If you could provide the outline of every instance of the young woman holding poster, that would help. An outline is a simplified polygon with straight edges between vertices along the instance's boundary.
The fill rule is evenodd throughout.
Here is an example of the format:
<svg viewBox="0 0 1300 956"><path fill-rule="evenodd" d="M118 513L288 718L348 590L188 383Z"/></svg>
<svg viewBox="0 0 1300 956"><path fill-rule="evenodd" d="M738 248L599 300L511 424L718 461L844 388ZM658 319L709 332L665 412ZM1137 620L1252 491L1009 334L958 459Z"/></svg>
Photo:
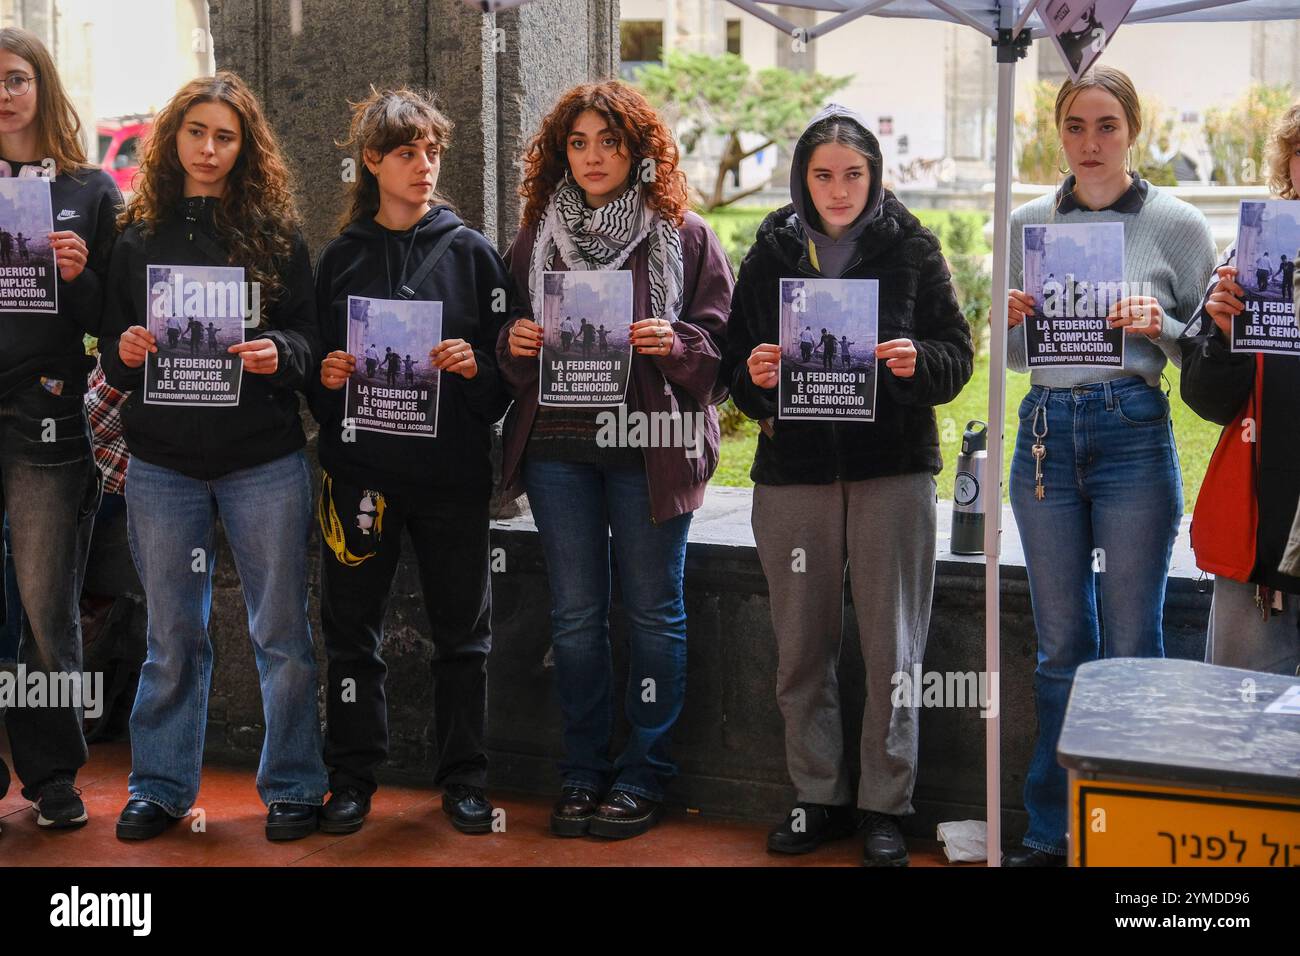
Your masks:
<svg viewBox="0 0 1300 956"><path fill-rule="evenodd" d="M899 867L909 861L898 818L909 813L916 772L919 715L913 707L894 706L895 674L909 674L924 656L932 595L936 538L936 476L942 468L934 406L952 401L972 375L973 345L936 238L882 185L881 147L859 113L832 103L815 116L796 144L791 167L792 203L766 216L742 264L730 313L724 375L738 409L762 423L754 464L753 532L768 585L778 651L777 698L785 723L787 765L799 801L786 820L769 834L768 847L775 852L804 853L857 830L852 783L845 769L837 668L842 633L844 573L846 562L869 684L860 743L861 773L855 804L868 818L863 863ZM808 363L807 330L794 332L782 345L779 329L783 277L879 281L878 329L857 331L877 380L873 421L791 421L778 415L778 383L783 344L789 354L799 345ZM832 333L822 330L829 354Z"/></svg>
<svg viewBox="0 0 1300 956"><path fill-rule="evenodd" d="M106 295L102 360L109 385L131 393L121 411L130 458L126 484L129 543L148 601L147 653L130 722L132 761L128 801L117 823L119 839L149 839L189 812L198 793L213 655L207 632L219 518L241 579L266 719L266 732L257 779L258 794L268 806L267 839L295 839L313 832L327 783L321 752L315 661L307 615L306 551L311 519L311 490L297 395L317 366L316 316L308 251L299 229L286 166L258 101L238 77L225 71L187 83L157 116L113 257ZM185 268L241 266L259 308L221 351L243 366L236 404L202 406L146 403L146 361L166 346L147 327L168 309L152 301L162 283L148 287L147 267L167 265L182 277ZM216 282L208 281L205 300L211 303ZM194 320L187 290L185 318Z"/></svg>
<svg viewBox="0 0 1300 956"><path fill-rule="evenodd" d="M1225 426L1195 505L1192 543L1200 568L1215 574L1206 653L1206 662L1249 670L1295 674L1300 663L1300 566L1281 567L1300 496L1300 442L1295 441L1296 422L1300 420L1300 360L1291 355L1234 353L1229 350L1233 317L1242 313L1244 291L1238 281L1234 247L1229 249L1211 281L1203 304L1180 341L1183 357L1181 392L1185 402L1202 417ZM1272 133L1267 152L1272 192L1278 199L1300 200L1300 106L1299 102L1284 113ZM1284 275L1280 300L1293 300Z"/></svg>
<svg viewBox="0 0 1300 956"><path fill-rule="evenodd" d="M81 126L47 49L35 35L19 28L0 29L0 178L53 175L49 187L53 223L46 221L42 229L57 261L56 314L0 309L0 516L7 513L13 561L24 607L9 607L11 621L25 616L16 660L30 672L82 674L82 646L78 602L92 523L101 490L83 400L93 360L86 355L82 336L100 333L102 292L116 231L113 223L122 199L111 177L87 163L79 134ZM8 708L6 720L16 772L43 828L77 827L87 822L86 810L73 783L87 756L79 714L71 701L59 706ZM23 232L14 222L0 222L0 229ZM41 243L25 240L33 252Z"/></svg>
<svg viewBox="0 0 1300 956"><path fill-rule="evenodd" d="M341 234L322 250L316 274L320 338L327 353L309 395L320 428L319 449L324 475L319 503L322 625L328 658L326 758L332 794L321 815L321 829L332 833L352 833L363 824L376 785L375 770L388 754L382 626L406 529L414 545L433 643L435 783L444 789L442 804L456 828L471 834L491 831L493 808L485 797L486 660L490 647L489 501L492 487L491 429L510 401L499 382L495 352L498 334L515 302L512 279L489 240L464 225L436 188L452 125L425 96L405 89L375 92L354 107L348 144L354 147L357 175ZM347 401L348 380L365 387L364 349L390 330L366 322L368 336L349 345L350 303L354 296L390 304L380 311L397 311L397 298L441 303L441 327L400 346L403 377L423 383L434 368L443 373L432 397L437 435L376 431Z"/></svg>
<svg viewBox="0 0 1300 956"><path fill-rule="evenodd" d="M1025 556L1038 643L1035 680L1039 733L1024 789L1030 824L1022 848L1005 855L1006 866L1064 865L1066 849L1066 774L1056 761L1056 748L1075 669L1099 657L1163 656L1162 609L1172 547L1183 511L1182 486L1168 400L1158 387L1165 362L1181 363L1177 337L1196 310L1216 252L1203 214L1131 172L1128 155L1141 129L1141 105L1130 79L1118 70L1099 66L1058 92L1054 117L1071 173L1059 189L1014 211L1011 221L1011 282L1023 285L1023 234L1029 224L1123 223L1126 291L1104 317L1110 327L1125 330L1123 367L1033 369L1030 390L1019 406L1020 427L1010 473L1010 498ZM1018 371L1029 371L1024 320L1035 312L1034 296L1014 287L1009 294L1008 366Z"/></svg>
<svg viewBox="0 0 1300 956"><path fill-rule="evenodd" d="M686 637L683 579L687 530L718 460L719 435L715 405L726 395L716 376L733 275L716 235L688 209L685 183L671 133L641 94L616 80L576 87L561 96L526 151L523 225L505 257L534 318L517 320L503 330L498 347L502 373L515 399L505 427L503 481L511 489L526 488L543 545L551 584L553 651L564 726L563 792L550 818L553 833L624 838L644 832L658 820L665 787L677 771L669 755L670 732L684 704ZM631 377L624 412L628 423L650 416L679 416L682 441L643 447L634 437L647 429L602 429L618 410L538 406L543 272L548 271L630 270L632 276ZM623 753L610 762L613 702L609 621L611 551L619 566L621 591L629 619L630 673L623 699L631 730ZM614 320L589 315L593 322L611 329Z"/></svg>

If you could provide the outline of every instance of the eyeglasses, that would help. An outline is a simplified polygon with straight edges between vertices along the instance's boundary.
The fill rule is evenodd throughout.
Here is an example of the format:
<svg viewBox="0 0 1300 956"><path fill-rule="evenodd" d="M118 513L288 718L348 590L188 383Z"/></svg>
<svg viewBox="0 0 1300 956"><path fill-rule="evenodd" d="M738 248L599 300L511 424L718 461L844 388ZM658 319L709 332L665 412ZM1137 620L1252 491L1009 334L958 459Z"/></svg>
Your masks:
<svg viewBox="0 0 1300 956"><path fill-rule="evenodd" d="M16 73L8 75L4 80L3 85L5 89L10 95L15 97L24 95L31 89L31 82L38 78L35 75L31 76Z"/></svg>

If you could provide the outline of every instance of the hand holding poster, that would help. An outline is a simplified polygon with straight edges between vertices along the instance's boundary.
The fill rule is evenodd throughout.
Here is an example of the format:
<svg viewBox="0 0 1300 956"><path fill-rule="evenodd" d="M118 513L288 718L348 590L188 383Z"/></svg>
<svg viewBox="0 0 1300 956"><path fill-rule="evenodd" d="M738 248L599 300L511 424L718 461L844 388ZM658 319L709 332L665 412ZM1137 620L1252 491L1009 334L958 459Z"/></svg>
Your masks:
<svg viewBox="0 0 1300 956"><path fill-rule="evenodd" d="M0 310L14 312L57 313L57 267L49 239L53 226L49 180L43 177L0 178Z"/></svg>
<svg viewBox="0 0 1300 956"><path fill-rule="evenodd" d="M778 387L778 416L781 420L874 422L877 374L876 347L878 339L878 280L852 279L781 279L780 283L780 373Z"/></svg>
<svg viewBox="0 0 1300 956"><path fill-rule="evenodd" d="M228 351L230 345L244 341L245 286L243 268L190 265L148 265L147 274L148 330L156 339L157 351L146 356L144 379L144 403L202 407L238 405L244 361Z"/></svg>
<svg viewBox="0 0 1300 956"><path fill-rule="evenodd" d="M1040 9L1040 13L1055 44L1067 67L1072 81L1076 82L1098 59L1133 6L1136 0L1048 0Z"/></svg>
<svg viewBox="0 0 1300 956"><path fill-rule="evenodd" d="M1024 320L1028 368L1121 367L1124 361L1125 329L1110 327L1107 318L1112 306L1126 296L1124 277L1124 225L1120 223L1025 225L1023 265L1025 292L1034 297L1034 312Z"/></svg>
<svg viewBox="0 0 1300 956"><path fill-rule="evenodd" d="M625 401L631 366L632 276L630 271L548 271L544 274L543 343L540 354L539 401L540 405L590 407L619 405Z"/></svg>
<svg viewBox="0 0 1300 956"><path fill-rule="evenodd" d="M359 430L422 437L436 437L441 371L430 362L430 352L442 339L442 302L422 300L393 300L348 296L347 348L356 360L356 367L347 382L345 420Z"/></svg>
<svg viewBox="0 0 1300 956"><path fill-rule="evenodd" d="M1282 355L1300 356L1300 330L1296 324L1293 291L1296 258L1300 253L1300 200L1273 200L1241 203L1236 253L1237 283L1242 287L1244 310L1233 319L1233 332L1230 345L1233 352L1258 352Z"/></svg>

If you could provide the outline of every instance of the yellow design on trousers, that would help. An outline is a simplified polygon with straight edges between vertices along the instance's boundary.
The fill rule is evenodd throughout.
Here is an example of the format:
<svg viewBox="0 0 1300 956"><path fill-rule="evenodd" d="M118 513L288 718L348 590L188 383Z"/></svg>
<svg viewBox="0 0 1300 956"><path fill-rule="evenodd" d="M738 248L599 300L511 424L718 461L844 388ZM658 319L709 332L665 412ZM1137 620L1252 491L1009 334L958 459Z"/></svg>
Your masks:
<svg viewBox="0 0 1300 956"><path fill-rule="evenodd" d="M350 567L358 566L372 556L374 552L360 555L356 555L348 549L343 527L336 510L332 493L332 477L323 472L322 490L318 504L318 520L323 539L341 564ZM382 534L382 525L386 502L381 493L369 492L375 503L374 523L372 531L377 544Z"/></svg>

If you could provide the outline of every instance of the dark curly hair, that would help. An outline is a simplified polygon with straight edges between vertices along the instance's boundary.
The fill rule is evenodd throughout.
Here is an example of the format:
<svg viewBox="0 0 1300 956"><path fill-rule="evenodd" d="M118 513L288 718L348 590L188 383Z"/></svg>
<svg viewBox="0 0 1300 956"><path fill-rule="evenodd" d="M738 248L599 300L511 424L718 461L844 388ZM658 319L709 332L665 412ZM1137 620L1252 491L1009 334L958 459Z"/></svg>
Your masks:
<svg viewBox="0 0 1300 956"><path fill-rule="evenodd" d="M519 191L526 204L522 215L523 227L534 227L540 220L552 195L568 170L567 139L578 116L588 109L598 113L619 138L619 151L629 150L634 176L647 158L655 164L654 176L644 183L647 203L666 220L680 226L687 208L687 193L684 173L678 168L679 151L671 133L658 114L640 92L617 80L580 85L566 92L548 114L524 154L524 177Z"/></svg>
<svg viewBox="0 0 1300 956"><path fill-rule="evenodd" d="M195 104L219 103L230 107L239 118L242 136L240 151L215 210L214 222L220 238L230 254L230 261L246 268L249 280L260 284L264 302L274 302L286 292L279 272L291 257L300 219L291 190L291 177L276 139L254 94L235 73L220 70L214 77L199 77L185 84L157 115L144 149L132 199L117 221L121 229L140 222L147 235L173 216L184 196L185 173L175 144L186 115Z"/></svg>

